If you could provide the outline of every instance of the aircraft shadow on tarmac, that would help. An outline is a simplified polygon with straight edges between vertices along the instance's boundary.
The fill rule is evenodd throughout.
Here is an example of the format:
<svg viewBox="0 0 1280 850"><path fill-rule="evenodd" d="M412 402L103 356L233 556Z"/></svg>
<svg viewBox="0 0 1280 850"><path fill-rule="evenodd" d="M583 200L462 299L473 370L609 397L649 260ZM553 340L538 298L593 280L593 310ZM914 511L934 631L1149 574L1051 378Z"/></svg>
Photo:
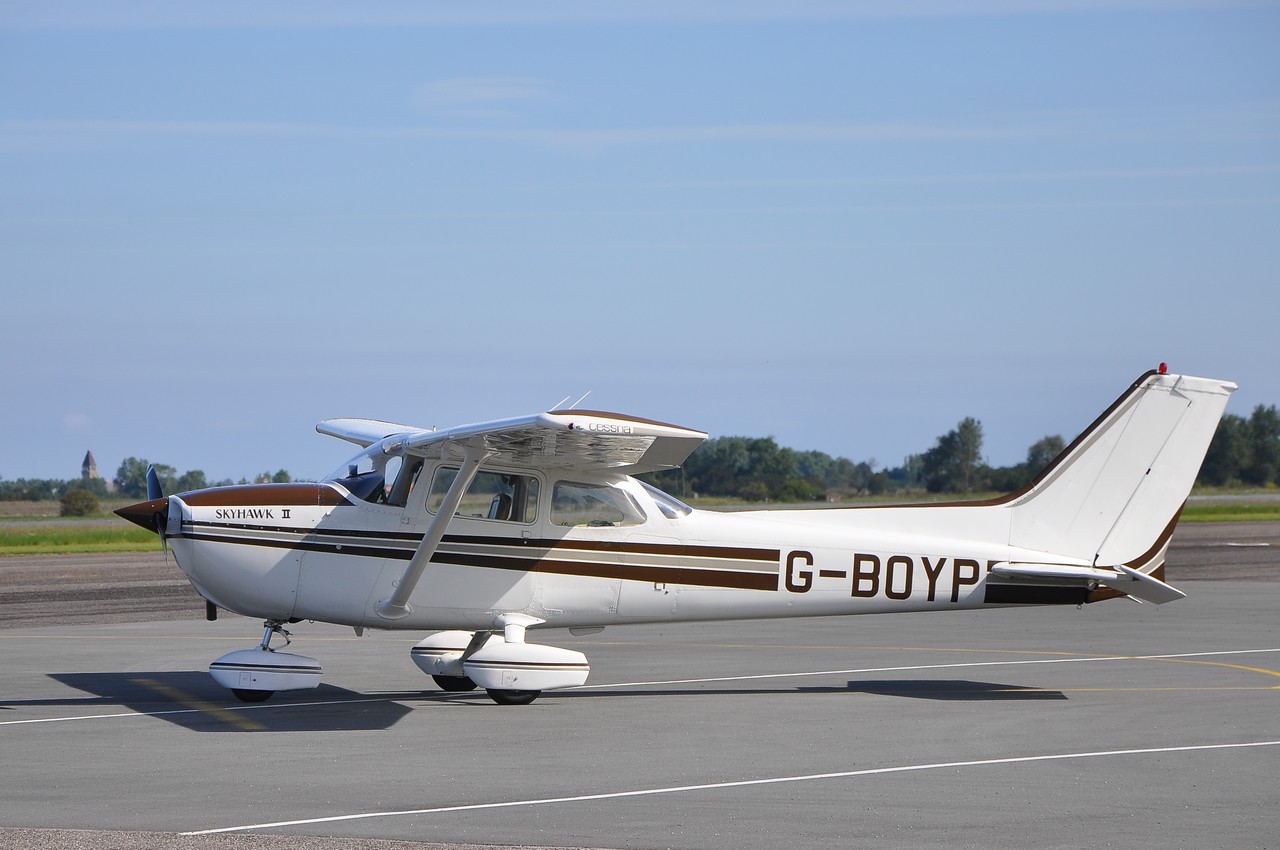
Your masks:
<svg viewBox="0 0 1280 850"><path fill-rule="evenodd" d="M850 681L844 686L821 686L786 688L741 688L602 690L593 691L588 688L572 693L573 698L598 698L640 696L770 696L783 696L797 694L859 694L950 701L1067 700L1067 696L1061 691L1006 684L965 680L873 680L869 681Z"/></svg>
<svg viewBox="0 0 1280 850"><path fill-rule="evenodd" d="M53 679L93 696L30 701L23 704L72 706L110 714L115 707L156 717L196 732L289 731L355 731L388 729L414 708L396 701L424 696L421 692L370 696L322 683L317 689L278 694L268 702L250 705L236 701L203 671L63 673L49 674Z"/></svg>
<svg viewBox="0 0 1280 850"><path fill-rule="evenodd" d="M957 701L1057 700L1066 700L1067 696L1061 691L996 683L962 680L881 680L873 681L849 682L847 690L852 693L936 700Z"/></svg>
<svg viewBox="0 0 1280 850"><path fill-rule="evenodd" d="M248 705L234 700L203 671L50 673L52 679L83 692L86 696L0 702L0 708L34 705L68 707L95 714L110 714L125 711L151 716L197 732L252 732L361 731L389 729L414 708L412 703L424 700L461 707L478 701L490 705L480 694L418 692L364 694L324 683L314 690L277 694L270 702ZM737 695L774 696L826 694L853 694L953 701L1066 700L1062 691L971 680L903 680L849 681L846 685L781 688L584 690L562 694L569 699L674 696L728 697Z"/></svg>

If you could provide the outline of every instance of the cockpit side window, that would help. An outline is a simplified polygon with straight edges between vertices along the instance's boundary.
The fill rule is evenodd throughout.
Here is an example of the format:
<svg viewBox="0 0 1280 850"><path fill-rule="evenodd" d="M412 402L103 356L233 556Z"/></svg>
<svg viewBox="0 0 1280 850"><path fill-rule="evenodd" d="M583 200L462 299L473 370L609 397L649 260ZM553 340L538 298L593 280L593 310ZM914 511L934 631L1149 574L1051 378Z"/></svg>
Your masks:
<svg viewBox="0 0 1280 850"><path fill-rule="evenodd" d="M632 496L620 488L601 484L590 484L566 481L558 481L553 488L551 519L555 525L570 527L578 526L601 527L623 526L639 524L645 522L645 515Z"/></svg>
<svg viewBox="0 0 1280 850"><path fill-rule="evenodd" d="M539 480L532 476L481 470L476 476L460 504L456 515L462 517L524 523L532 523L536 519L539 490ZM436 469L427 501L427 508L432 514L438 511L458 472L458 468L443 466Z"/></svg>
<svg viewBox="0 0 1280 850"><path fill-rule="evenodd" d="M405 460L397 458L392 459L401 462L397 464L393 475L392 464L388 462L388 470L386 474L385 494L386 504L399 507L403 507L407 504L408 498L414 488L424 466L424 462L422 458L411 457Z"/></svg>
<svg viewBox="0 0 1280 850"><path fill-rule="evenodd" d="M344 474L335 473L327 479L341 485L354 496L369 503L405 507L423 467L423 460L419 458L384 455L380 452L371 452L359 456L348 464Z"/></svg>

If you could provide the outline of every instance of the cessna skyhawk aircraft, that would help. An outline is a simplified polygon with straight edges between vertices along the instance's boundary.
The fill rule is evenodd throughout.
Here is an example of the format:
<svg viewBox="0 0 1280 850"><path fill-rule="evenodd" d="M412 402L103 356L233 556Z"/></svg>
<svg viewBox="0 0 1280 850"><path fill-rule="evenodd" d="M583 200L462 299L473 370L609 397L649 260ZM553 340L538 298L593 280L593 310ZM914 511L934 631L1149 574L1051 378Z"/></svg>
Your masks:
<svg viewBox="0 0 1280 850"><path fill-rule="evenodd" d="M366 419L326 419L316 430L357 444L363 450L324 482L221 487L164 497L152 473L148 501L118 510L119 515L159 533L214 618L218 608L265 620L260 645L224 654L209 666L212 677L244 701L263 701L277 691L315 688L322 677L318 660L271 647L273 636L289 640L285 625L309 619L364 628L433 632L411 649L411 659L445 691L484 689L499 704L527 704L544 690L581 686L590 670L580 652L525 641L529 628L566 628L579 634L615 624L953 610L1018 605L1081 604L1119 596L1160 604L1185 596L1161 579L1169 540L1234 383L1165 373L1164 365L1141 377L1027 486L1000 499L942 504L719 513L697 510L631 476L679 466L707 434L673 425L600 411L562 410L438 431Z"/></svg>

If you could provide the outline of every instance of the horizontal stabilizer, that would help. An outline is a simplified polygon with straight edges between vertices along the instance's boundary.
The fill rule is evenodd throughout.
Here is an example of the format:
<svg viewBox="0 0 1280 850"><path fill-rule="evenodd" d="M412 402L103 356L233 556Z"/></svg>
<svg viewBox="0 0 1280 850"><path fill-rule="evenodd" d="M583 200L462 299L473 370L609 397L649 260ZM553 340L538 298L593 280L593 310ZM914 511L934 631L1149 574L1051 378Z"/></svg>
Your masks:
<svg viewBox="0 0 1280 850"><path fill-rule="evenodd" d="M1117 565L1116 570L1126 577L1106 583L1110 587L1138 599L1156 604L1161 604L1185 598L1186 594L1166 583L1149 575L1140 572L1124 565Z"/></svg>
<svg viewBox="0 0 1280 850"><path fill-rule="evenodd" d="M1020 563L995 564L990 570L993 575L1016 582L1021 581L1039 584L1056 583L1071 585L1087 585L1095 583L1123 593L1138 600L1161 604L1185 598L1185 594L1165 582L1126 566L1118 565L1113 568L1101 568L1056 564Z"/></svg>
<svg viewBox="0 0 1280 850"><path fill-rule="evenodd" d="M1102 582L1115 579L1117 574L1112 570L1070 565L1034 563L1008 563L995 565L991 569L992 574L1012 579L1033 580L1039 582L1055 579L1082 583L1090 581Z"/></svg>

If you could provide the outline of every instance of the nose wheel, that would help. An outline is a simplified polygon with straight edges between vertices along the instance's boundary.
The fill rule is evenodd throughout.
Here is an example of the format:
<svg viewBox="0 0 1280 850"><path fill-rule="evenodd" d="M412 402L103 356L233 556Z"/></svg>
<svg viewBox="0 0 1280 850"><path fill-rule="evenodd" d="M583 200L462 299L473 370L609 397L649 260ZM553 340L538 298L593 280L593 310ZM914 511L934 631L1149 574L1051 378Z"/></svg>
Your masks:
<svg viewBox="0 0 1280 850"><path fill-rule="evenodd" d="M541 690L512 690L486 689L486 694L498 705L528 705L535 701L541 694Z"/></svg>

